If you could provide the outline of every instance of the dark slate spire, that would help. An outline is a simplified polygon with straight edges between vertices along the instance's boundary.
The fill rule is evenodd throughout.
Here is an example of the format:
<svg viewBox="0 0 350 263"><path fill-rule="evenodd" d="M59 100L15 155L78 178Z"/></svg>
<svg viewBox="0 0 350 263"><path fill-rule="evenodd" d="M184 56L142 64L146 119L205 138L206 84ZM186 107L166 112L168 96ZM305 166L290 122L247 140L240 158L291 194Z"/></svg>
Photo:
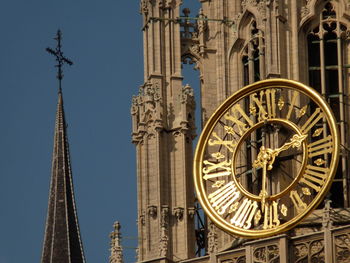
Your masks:
<svg viewBox="0 0 350 263"><path fill-rule="evenodd" d="M74 197L72 174L70 163L69 150L63 104L62 92L58 92L58 104L57 108L54 141L54 147L52 159L52 169L48 208L46 225L44 242L41 263L80 263L85 261L79 229L77 214Z"/></svg>

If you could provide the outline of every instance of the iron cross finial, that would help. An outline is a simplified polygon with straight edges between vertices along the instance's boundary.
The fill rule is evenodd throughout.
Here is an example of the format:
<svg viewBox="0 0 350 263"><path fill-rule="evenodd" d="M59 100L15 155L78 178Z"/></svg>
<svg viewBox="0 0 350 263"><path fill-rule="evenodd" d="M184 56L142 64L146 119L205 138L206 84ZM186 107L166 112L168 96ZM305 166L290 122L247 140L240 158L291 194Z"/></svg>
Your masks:
<svg viewBox="0 0 350 263"><path fill-rule="evenodd" d="M64 63L65 63L72 66L73 62L67 58L63 56L63 53L61 49L62 45L61 44L62 34L60 30L58 30L55 38L53 38L57 41L57 45L55 49L47 48L46 49L47 52L55 56L56 58L57 64L54 66L58 68L57 78L59 81L59 91L61 91L61 81L63 77L62 67Z"/></svg>

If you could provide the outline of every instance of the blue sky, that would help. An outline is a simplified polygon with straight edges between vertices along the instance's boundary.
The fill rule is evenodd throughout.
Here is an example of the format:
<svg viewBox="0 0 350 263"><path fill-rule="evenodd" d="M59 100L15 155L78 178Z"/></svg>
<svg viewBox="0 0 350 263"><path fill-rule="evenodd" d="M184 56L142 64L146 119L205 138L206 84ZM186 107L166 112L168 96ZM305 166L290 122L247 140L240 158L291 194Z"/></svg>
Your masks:
<svg viewBox="0 0 350 263"><path fill-rule="evenodd" d="M63 94L67 121L76 198L82 238L87 262L108 262L109 252L109 234L112 230L114 221L120 221L122 228L125 262L135 262L133 247L137 247L136 210L136 179L134 147L131 143L131 127L130 110L131 96L138 93L138 87L143 84L143 62L141 20L138 0L119 1L115 0L94 1L90 0L63 1L25 0L3 0L0 12L0 82L1 92L0 115L1 119L0 142L0 263L40 262L46 216L49 187L57 94L57 83L54 57L45 52L46 47L54 48L56 44L53 39L59 27L63 33L63 54L73 61L74 66L64 66ZM187 0L185 5L199 7L196 0Z"/></svg>

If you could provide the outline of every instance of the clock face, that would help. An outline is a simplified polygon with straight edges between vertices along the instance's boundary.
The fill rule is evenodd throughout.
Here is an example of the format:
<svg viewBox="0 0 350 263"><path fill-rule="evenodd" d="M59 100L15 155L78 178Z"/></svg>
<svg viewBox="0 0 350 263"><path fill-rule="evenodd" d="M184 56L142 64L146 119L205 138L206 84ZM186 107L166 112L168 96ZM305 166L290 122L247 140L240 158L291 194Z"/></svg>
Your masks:
<svg viewBox="0 0 350 263"><path fill-rule="evenodd" d="M339 157L339 143L336 122L328 105L316 91L298 82L280 79L274 79L255 83L240 90L225 101L208 121L200 137L196 151L194 165L195 184L198 198L203 208L212 221L224 230L243 237L255 238L271 236L290 229L317 207L329 189L336 170Z"/></svg>

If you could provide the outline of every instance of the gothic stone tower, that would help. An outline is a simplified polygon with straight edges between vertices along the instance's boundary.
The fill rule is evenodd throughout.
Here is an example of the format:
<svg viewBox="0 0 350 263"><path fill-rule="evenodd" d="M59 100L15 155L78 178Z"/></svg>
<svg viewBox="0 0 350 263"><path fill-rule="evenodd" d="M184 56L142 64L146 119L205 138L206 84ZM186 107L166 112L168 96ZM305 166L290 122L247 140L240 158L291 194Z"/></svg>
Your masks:
<svg viewBox="0 0 350 263"><path fill-rule="evenodd" d="M194 257L195 236L194 229L194 196L192 174L192 141L194 137L194 101L192 88L188 86L182 86L181 64L181 48L180 27L178 23L169 22L179 17L181 0L155 0L153 1L142 1L141 7L144 23L144 83L140 88L139 95L133 98L132 109L132 117L133 125L132 140L136 146L137 162L138 196L138 208L139 256L140 261L158 258L168 258L175 261ZM153 18L157 18L157 22L148 22Z"/></svg>
<svg viewBox="0 0 350 263"><path fill-rule="evenodd" d="M337 119L341 137L341 161L329 196L330 202L324 208L316 211L297 228L282 236L274 239L248 242L226 234L208 222L207 249L211 261L250 262L310 262L315 259L327 262L350 262L343 252L350 251L350 246L341 247L340 243L350 238L349 187L349 148L346 140L349 136L349 124L350 106L348 102L350 76L349 72L350 58L349 46L350 10L349 2L345 0L198 0L203 5L196 17L190 17L187 8L180 12L181 0L141 0L141 11L143 18L145 81L138 96L133 99L132 109L133 123L133 138L137 151L139 235L139 261L151 260L161 257L176 261L192 258L194 251L194 235L193 216L194 198L191 168L192 156L192 142L195 133L193 120L194 100L191 88L182 86L181 63L194 63L200 74L200 98L196 99L204 124L217 107L231 94L246 85L262 79L283 78L297 80L313 87L331 104ZM219 254L231 249L237 249L230 254ZM308 232L308 238L300 238Z"/></svg>

